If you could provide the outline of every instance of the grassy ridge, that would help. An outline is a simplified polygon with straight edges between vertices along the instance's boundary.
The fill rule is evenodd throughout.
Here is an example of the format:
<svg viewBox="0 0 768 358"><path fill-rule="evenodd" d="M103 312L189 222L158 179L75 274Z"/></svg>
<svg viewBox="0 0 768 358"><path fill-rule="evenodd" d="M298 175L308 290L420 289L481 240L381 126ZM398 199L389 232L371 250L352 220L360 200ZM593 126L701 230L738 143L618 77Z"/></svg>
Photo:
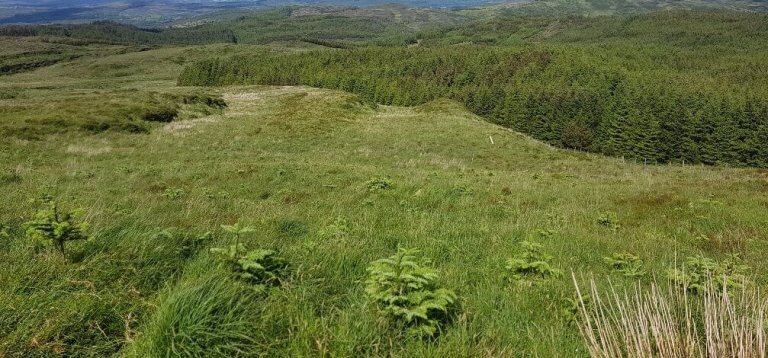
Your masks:
<svg viewBox="0 0 768 358"><path fill-rule="evenodd" d="M425 45L413 48L366 48L280 55L261 54L209 60L188 66L178 79L181 85L221 85L234 84L307 85L351 91L372 102L401 105L416 105L440 97L448 97L462 102L475 113L554 145L653 162L678 162L768 167L768 152L763 144L768 136L768 112L765 44L760 40L767 32L763 15L742 15L725 12L676 12L605 20L570 20L541 43L500 47ZM602 31L616 34L596 44L595 36ZM718 25L731 20L736 24L725 31ZM511 37L520 32L520 27L512 27ZM665 28L665 34L651 30L657 27ZM452 41L450 33L440 41Z"/></svg>

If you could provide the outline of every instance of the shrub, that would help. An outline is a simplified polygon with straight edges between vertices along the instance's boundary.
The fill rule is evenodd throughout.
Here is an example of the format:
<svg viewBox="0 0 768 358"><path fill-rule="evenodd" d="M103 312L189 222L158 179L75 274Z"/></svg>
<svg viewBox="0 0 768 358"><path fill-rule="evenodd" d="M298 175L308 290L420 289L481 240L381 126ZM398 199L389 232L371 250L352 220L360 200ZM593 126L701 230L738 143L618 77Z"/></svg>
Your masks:
<svg viewBox="0 0 768 358"><path fill-rule="evenodd" d="M545 229L538 232L538 235L541 239L552 240L558 237L560 234L558 231L549 229Z"/></svg>
<svg viewBox="0 0 768 358"><path fill-rule="evenodd" d="M227 107L227 103L224 99L203 95L191 94L193 95L187 95L182 97L180 101L184 104L189 105L199 104L216 109L223 109Z"/></svg>
<svg viewBox="0 0 768 358"><path fill-rule="evenodd" d="M701 256L688 257L684 263L682 269L675 268L668 270L667 274L669 279L689 292L695 294L701 294L707 289L712 288L722 291L733 288L742 288L747 281L746 273L749 269L748 266L740 264L738 256L732 256L721 262Z"/></svg>
<svg viewBox="0 0 768 358"><path fill-rule="evenodd" d="M26 233L27 237L35 241L39 244L54 246L65 258L65 244L70 241L87 240L88 236L85 233L88 227L87 223L81 221L77 221L74 213L61 210L57 202L48 196L43 199L44 207L37 212L32 220L25 223Z"/></svg>
<svg viewBox="0 0 768 358"><path fill-rule="evenodd" d="M441 326L448 320L451 308L455 305L457 297L453 291L438 286L436 282L438 275L436 270L428 267L429 261L419 257L419 250L399 248L396 254L388 258L372 262L368 268L368 275L366 291L370 299L374 301L379 311L390 323L406 331L407 335L414 337L433 337L441 330Z"/></svg>
<svg viewBox="0 0 768 358"><path fill-rule="evenodd" d="M392 188L393 184L389 179L385 178L374 178L365 183L367 187L370 192L375 192L379 191L388 190Z"/></svg>
<svg viewBox="0 0 768 358"><path fill-rule="evenodd" d="M179 234L169 229L168 230L164 230L153 236L153 242L170 243L177 247L177 253L180 259L184 260L192 257L195 255L210 242L214 239L210 232L207 232L202 235Z"/></svg>
<svg viewBox="0 0 768 358"><path fill-rule="evenodd" d="M246 282L257 285L279 285L281 282L280 274L288 267L288 262L271 250L255 250L248 252L242 244L235 244L225 248L214 248L209 251L217 255L230 268L237 278Z"/></svg>
<svg viewBox="0 0 768 358"><path fill-rule="evenodd" d="M558 277L562 275L562 271L554 268L547 262L553 258L543 253L543 247L538 244L526 241L519 243L523 250L519 255L507 261L506 268L508 272L508 277L510 281L521 281L527 279L544 279L550 277Z"/></svg>
<svg viewBox="0 0 768 358"><path fill-rule="evenodd" d="M579 320L580 313L582 309L582 305L588 308L592 308L593 302L591 296L587 294L584 294L581 296L576 295L576 296L572 298L563 298L563 304L561 310L561 315L567 324L571 325L578 324Z"/></svg>
<svg viewBox="0 0 768 358"><path fill-rule="evenodd" d="M620 273L627 277L641 277L645 275L644 264L642 259L637 256L627 253L615 253L610 257L606 257L602 260L615 271Z"/></svg>

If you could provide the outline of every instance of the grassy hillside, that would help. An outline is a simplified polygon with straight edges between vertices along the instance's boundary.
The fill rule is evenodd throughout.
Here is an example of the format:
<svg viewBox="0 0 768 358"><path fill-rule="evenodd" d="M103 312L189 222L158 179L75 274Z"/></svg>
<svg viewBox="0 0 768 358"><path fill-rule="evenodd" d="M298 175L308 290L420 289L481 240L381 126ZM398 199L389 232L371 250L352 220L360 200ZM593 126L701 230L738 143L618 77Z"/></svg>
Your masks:
<svg viewBox="0 0 768 358"><path fill-rule="evenodd" d="M701 318L714 297L741 289L759 305L766 301L751 295L768 287L768 170L768 120L767 15L753 12L684 10L592 17L664 7L712 5L712 1L643 2L586 0L458 10L424 10L385 5L376 9L300 7L248 14L227 12L162 31L112 24L2 28L0 40L0 182L0 357L141 357L324 356L451 357L502 356L583 357L595 353L579 332L591 319L578 311L598 309L595 297L578 299L572 275L582 287L593 278L597 292L648 290L657 281L662 292L683 296L693 316L686 321L701 333L715 321ZM764 335L760 320L743 321L752 338ZM662 320L685 327L686 318ZM696 350L712 337L692 343ZM713 273L724 280L706 283ZM765 351L765 340L752 345ZM724 164L718 168L690 163Z"/></svg>
<svg viewBox="0 0 768 358"><path fill-rule="evenodd" d="M174 79L181 69L174 57L201 58L233 49L216 46L154 50L101 58L84 58L36 71L4 77L3 85L25 90L28 100L1 99L2 109L25 104L49 115L61 111L43 101L91 103L108 97L94 89L148 93L201 93L226 100L227 109L201 118L154 125L141 136L118 131L45 134L40 141L5 135L0 140L0 188L8 205L0 206L0 262L0 356L158 356L181 354L200 356L262 355L289 356L473 356L494 355L585 356L585 348L568 314L574 292L568 276L510 282L505 260L521 255L523 239L541 244L552 266L568 273L594 274L602 286L609 279L620 288L638 282L611 271L602 258L621 251L640 255L648 272L661 276L681 258L699 254L718 260L739 253L757 287L765 287L768 177L764 170L677 166L645 166L551 147L483 120L453 101L437 100L415 107L369 106L352 94L302 87L270 87L176 88ZM439 284L458 293L458 306L435 340L407 339L381 319L365 292L368 262L395 254L398 246L421 249L440 273ZM230 244L236 239L219 227L238 222L256 229L238 240L249 248L274 249L290 263L281 286L260 290L233 277L229 268L208 250ZM45 193L56 198L66 211L82 207L91 240L67 245L67 260L51 248L38 247L24 235L23 223L31 219ZM0 114L3 124L17 117L3 110ZM113 81L115 71L132 73ZM75 107L84 116L91 106Z"/></svg>

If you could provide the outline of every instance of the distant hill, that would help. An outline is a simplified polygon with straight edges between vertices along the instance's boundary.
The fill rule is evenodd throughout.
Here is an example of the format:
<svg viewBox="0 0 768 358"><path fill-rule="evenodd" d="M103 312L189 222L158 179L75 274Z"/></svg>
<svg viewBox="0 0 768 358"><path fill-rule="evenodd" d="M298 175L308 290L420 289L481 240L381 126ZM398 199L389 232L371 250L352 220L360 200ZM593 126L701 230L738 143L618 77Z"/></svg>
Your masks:
<svg viewBox="0 0 768 358"><path fill-rule="evenodd" d="M296 5L301 6L376 6L392 3L397 3L413 7L449 8L483 6L488 4L525 2L530 0L440 0L401 0L397 1L385 0L305 0L290 1L270 0L230 0L212 1L190 0L161 0L157 1L135 0L124 1L108 0L93 0L85 1L59 0L36 1L26 0L2 0L0 4L0 24L79 23L106 20L141 26L160 26L167 25L179 20L226 10L238 9L243 10L264 9Z"/></svg>
<svg viewBox="0 0 768 358"><path fill-rule="evenodd" d="M526 6L519 6L510 8L517 14L549 16L558 15L606 15L636 13L668 9L726 9L730 10L762 12L768 11L768 2L761 0L539 0Z"/></svg>

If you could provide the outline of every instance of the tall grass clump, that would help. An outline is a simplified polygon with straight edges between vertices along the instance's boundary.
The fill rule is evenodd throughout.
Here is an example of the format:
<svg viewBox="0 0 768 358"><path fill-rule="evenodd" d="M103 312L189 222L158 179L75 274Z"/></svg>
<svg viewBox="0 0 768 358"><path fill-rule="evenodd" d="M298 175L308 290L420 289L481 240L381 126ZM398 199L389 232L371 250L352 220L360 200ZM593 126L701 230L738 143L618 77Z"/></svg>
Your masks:
<svg viewBox="0 0 768 358"><path fill-rule="evenodd" d="M255 307L264 299L258 292L216 275L186 281L168 293L161 303L154 317L148 324L130 355L137 357L229 357L247 355L253 348L253 329L259 310Z"/></svg>
<svg viewBox="0 0 768 358"><path fill-rule="evenodd" d="M632 289L620 292L612 284L607 291L600 288L592 279L585 291L580 288L574 277L579 303L578 325L591 357L766 357L766 329L765 322L768 303L759 293L743 289L733 292L714 283L717 279L712 277L701 294L696 295L670 284L665 288L654 282L648 289L637 283Z"/></svg>

